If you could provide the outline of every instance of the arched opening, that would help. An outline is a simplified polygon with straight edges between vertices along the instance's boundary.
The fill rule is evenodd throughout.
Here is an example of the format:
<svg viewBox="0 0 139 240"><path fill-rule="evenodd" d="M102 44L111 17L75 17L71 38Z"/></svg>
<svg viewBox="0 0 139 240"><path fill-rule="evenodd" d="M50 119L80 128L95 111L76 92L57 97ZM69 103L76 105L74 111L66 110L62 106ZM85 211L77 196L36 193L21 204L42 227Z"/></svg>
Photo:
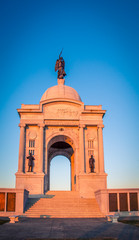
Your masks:
<svg viewBox="0 0 139 240"><path fill-rule="evenodd" d="M63 190L70 191L71 189L71 171L70 162L68 158L64 156L60 155L53 158L50 163L50 190Z"/></svg>
<svg viewBox="0 0 139 240"><path fill-rule="evenodd" d="M74 148L73 141L68 137L63 135L60 135L53 137L48 143L47 147L48 151L47 155L48 157L48 190L71 190L73 191L75 189L74 178L75 173L74 168ZM54 186L53 180L55 183L55 179L54 181L53 176L57 177L57 186ZM66 186L61 185L60 183L61 181L65 181L65 183L67 182ZM60 180L62 179L62 175L64 179L64 175L65 176L65 180ZM67 171L67 175L66 173ZM69 175L70 173L70 177Z"/></svg>

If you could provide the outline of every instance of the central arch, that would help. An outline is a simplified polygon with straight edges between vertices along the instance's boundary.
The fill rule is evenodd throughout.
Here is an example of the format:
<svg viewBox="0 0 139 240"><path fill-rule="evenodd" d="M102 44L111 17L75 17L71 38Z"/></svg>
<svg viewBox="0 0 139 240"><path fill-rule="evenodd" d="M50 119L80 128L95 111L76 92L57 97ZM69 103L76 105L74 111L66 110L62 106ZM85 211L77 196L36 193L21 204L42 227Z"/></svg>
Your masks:
<svg viewBox="0 0 139 240"><path fill-rule="evenodd" d="M74 189L74 151L75 151L73 142L71 138L67 136L63 135L60 135L53 137L49 142L47 146L48 152L47 154L48 158L48 190L50 190L50 163L53 158L60 155L64 156L69 159L71 168L71 191L75 190Z"/></svg>
<svg viewBox="0 0 139 240"><path fill-rule="evenodd" d="M60 155L53 158L50 163L50 191L71 191L71 166L69 159L67 157Z"/></svg>

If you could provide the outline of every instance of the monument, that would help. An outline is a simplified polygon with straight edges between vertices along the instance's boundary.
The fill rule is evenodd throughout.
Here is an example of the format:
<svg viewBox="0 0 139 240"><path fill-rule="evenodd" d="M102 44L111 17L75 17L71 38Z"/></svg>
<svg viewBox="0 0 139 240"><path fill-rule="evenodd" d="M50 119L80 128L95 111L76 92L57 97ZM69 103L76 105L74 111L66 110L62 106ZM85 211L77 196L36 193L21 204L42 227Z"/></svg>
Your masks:
<svg viewBox="0 0 139 240"><path fill-rule="evenodd" d="M29 105L31 104L22 104L20 109L17 109L20 119L20 138L19 147L18 170L16 173L16 188L11 189L5 188L0 188L0 215L4 216L8 216L12 213L21 214L25 213L28 216L35 216L39 217L45 213L51 217L102 217L108 214L139 215L139 189L107 189L107 175L104 168L103 135L103 120L106 110L103 110L101 105L85 105L82 101L76 90L69 86L65 85L65 63L63 58L60 54L56 62L55 69L58 73L57 85L49 88L45 91L40 100L39 104ZM50 192L50 164L52 159L59 155L63 155L69 159L71 168L71 191L67 192ZM31 209L26 209L26 203L34 193L38 197L36 205ZM40 194L44 196L40 200ZM55 198L50 199L50 195ZM57 209L54 214L53 209Z"/></svg>
<svg viewBox="0 0 139 240"><path fill-rule="evenodd" d="M65 80L64 78L66 74L64 69L65 65L64 59L62 58L60 54L55 66L55 71L58 71L57 85L46 90L41 99L39 105L26 105L22 104L21 109L17 110L20 117L20 137L19 156L18 171L16 174L16 188L25 188L32 194L43 194L50 189L50 163L53 158L58 155L66 156L71 161L71 191L80 191L80 196L89 197L93 196L94 192L99 189L107 189L107 175L104 169L103 137L103 118L106 111L102 110L102 106L85 106L76 90L71 87L65 85ZM31 153L35 158L33 172L28 172L28 162L26 157ZM93 155L95 159L95 172L90 170L89 159Z"/></svg>

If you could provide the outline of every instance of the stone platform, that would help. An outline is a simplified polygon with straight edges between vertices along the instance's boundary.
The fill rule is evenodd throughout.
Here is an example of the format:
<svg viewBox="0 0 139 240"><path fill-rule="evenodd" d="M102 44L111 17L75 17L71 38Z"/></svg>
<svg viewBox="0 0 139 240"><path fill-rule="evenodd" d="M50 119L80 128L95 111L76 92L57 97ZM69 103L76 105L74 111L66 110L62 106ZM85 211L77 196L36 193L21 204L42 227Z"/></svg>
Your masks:
<svg viewBox="0 0 139 240"><path fill-rule="evenodd" d="M18 223L13 224L7 223L3 225L0 225L0 240L30 240L37 239L41 240L50 239L65 239L63 240L70 239L87 239L102 240L106 239L117 240L139 240L139 228L128 224L118 223L113 223L107 222L104 218L98 219L100 218L94 219L57 219L27 218L20 218Z"/></svg>
<svg viewBox="0 0 139 240"><path fill-rule="evenodd" d="M31 195L30 197L27 204L25 214L25 216L29 217L33 217L56 218L97 218L104 217L104 216L100 211L99 206L95 198L90 199L88 198L81 198L79 194L79 192L69 191L48 191L46 195L37 197L37 195L31 198Z"/></svg>

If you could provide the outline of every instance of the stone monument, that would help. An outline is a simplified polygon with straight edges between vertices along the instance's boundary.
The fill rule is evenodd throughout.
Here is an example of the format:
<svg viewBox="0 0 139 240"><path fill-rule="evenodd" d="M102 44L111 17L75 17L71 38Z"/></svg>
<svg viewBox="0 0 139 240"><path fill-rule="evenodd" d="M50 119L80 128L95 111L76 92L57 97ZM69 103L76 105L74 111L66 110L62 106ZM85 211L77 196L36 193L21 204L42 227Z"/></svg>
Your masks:
<svg viewBox="0 0 139 240"><path fill-rule="evenodd" d="M46 90L41 99L39 104L35 105L22 104L20 109L17 109L20 117L20 139L19 152L18 171L16 174L16 188L23 188L28 190L30 194L43 194L50 189L50 163L53 158L58 155L66 156L71 161L71 191L79 191L81 196L88 197L92 196L97 189L106 189L107 185L107 175L104 169L103 138L103 118L106 111L102 110L102 106L86 105L82 102L80 97L76 90L71 87L65 85L65 81L64 77L66 74L64 69L65 65L64 59L60 54L55 66L55 71L58 71L58 78L57 80L58 84ZM28 162L27 156L31 153L35 159L33 172L28 172ZM95 159L95 173L90 171L89 160L92 154Z"/></svg>
<svg viewBox="0 0 139 240"><path fill-rule="evenodd" d="M56 62L55 69L58 73L57 85L47 89L41 98L39 104L29 105L31 104L22 104L20 109L17 109L20 117L20 140L19 147L18 170L16 174L16 188L0 188L0 216L8 216L22 214L25 212L26 203L31 199L29 195L34 194L38 194L38 207L26 210L26 216L35 217L39 217L49 212L49 217L79 217L83 218L94 217L103 217L109 215L121 214L121 216L133 215L139 216L139 188L119 189L107 189L107 175L104 169L103 136L103 118L106 111L102 109L102 105L84 105L77 91L71 87L65 85L65 63L63 58L60 54ZM71 191L54 192L50 191L50 164L52 159L57 155L61 155L65 156L69 159L71 168ZM54 200L45 197L40 198L40 194L46 194L49 196L54 196ZM71 207L73 200L76 205ZM84 210L84 204L86 204L86 208ZM55 207L55 213L52 211Z"/></svg>

